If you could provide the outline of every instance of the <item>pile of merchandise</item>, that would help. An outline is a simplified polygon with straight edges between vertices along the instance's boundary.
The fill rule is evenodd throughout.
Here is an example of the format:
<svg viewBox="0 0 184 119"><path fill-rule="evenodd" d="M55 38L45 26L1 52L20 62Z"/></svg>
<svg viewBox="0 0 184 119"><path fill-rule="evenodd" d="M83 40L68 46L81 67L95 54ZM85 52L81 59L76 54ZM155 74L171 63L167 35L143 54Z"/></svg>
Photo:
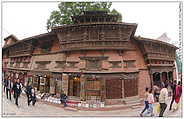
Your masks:
<svg viewBox="0 0 184 119"><path fill-rule="evenodd" d="M93 108L100 108L104 107L104 102L98 101L94 100L96 101L91 100L89 101L85 101L84 103L84 101L79 104L78 106L80 107Z"/></svg>
<svg viewBox="0 0 184 119"><path fill-rule="evenodd" d="M61 104L60 98L56 98L52 96L50 96L46 98L45 96L44 101L50 102L56 104Z"/></svg>

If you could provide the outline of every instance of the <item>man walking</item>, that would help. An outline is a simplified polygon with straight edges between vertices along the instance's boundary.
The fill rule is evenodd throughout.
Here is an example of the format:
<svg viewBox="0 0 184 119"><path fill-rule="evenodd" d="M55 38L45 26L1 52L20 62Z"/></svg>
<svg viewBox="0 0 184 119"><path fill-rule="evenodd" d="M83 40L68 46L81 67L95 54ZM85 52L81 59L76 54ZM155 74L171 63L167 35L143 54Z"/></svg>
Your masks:
<svg viewBox="0 0 184 119"><path fill-rule="evenodd" d="M7 84L6 89L6 94L8 100L8 94L9 96L10 101L11 99L11 90L13 86L12 85L11 79L9 77L8 80L5 82L7 83L6 86Z"/></svg>
<svg viewBox="0 0 184 119"><path fill-rule="evenodd" d="M4 91L6 95L7 93L6 92L6 88L8 83L7 78L8 80L8 76L4 78L4 83L3 81L4 85Z"/></svg>
<svg viewBox="0 0 184 119"><path fill-rule="evenodd" d="M144 97L145 108L144 108L140 114L141 118L142 117L144 112L149 108L148 101L148 94L149 96L148 88L146 88L145 91L146 91Z"/></svg>
<svg viewBox="0 0 184 119"><path fill-rule="evenodd" d="M171 85L172 93L172 100L171 101L169 110L172 110L172 105L175 99L176 93L176 85L177 81L175 80L174 80Z"/></svg>
<svg viewBox="0 0 184 119"><path fill-rule="evenodd" d="M25 90L27 97L27 101L29 107L31 100L31 93L32 87L29 82L26 87L26 90Z"/></svg>
<svg viewBox="0 0 184 119"><path fill-rule="evenodd" d="M36 102L36 97L35 88L32 88L31 91L31 97L32 105L34 106Z"/></svg>
<svg viewBox="0 0 184 119"><path fill-rule="evenodd" d="M15 99L15 103L18 107L18 99L21 93L21 87L19 79L17 79L13 87Z"/></svg>
<svg viewBox="0 0 184 119"><path fill-rule="evenodd" d="M168 91L167 87L168 85L169 84L165 84L163 88L161 89L159 97L160 108L161 108L160 112L159 117L163 117L163 115L167 107Z"/></svg>

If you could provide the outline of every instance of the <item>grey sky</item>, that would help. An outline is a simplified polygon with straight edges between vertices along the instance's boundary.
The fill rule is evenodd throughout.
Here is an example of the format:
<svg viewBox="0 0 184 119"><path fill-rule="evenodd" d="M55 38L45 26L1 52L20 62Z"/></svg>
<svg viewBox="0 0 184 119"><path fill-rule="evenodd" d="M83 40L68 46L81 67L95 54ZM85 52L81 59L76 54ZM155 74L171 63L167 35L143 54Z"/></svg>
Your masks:
<svg viewBox="0 0 184 119"><path fill-rule="evenodd" d="M157 38L161 35L166 32L168 36L169 37L170 37L172 41L170 42L179 42L179 1L178 3L170 2L135 2L113 2L112 8L114 8L119 11L122 15L123 19L123 22L136 23L138 24L136 35L139 35L143 37L152 38ZM3 38L7 37L8 35L13 34L17 36L20 40L24 38L43 33L47 33L46 26L46 22L50 15L50 12L57 9L58 2L12 2L14 3L9 2L7 3L3 3L3 19L2 17L3 23Z"/></svg>

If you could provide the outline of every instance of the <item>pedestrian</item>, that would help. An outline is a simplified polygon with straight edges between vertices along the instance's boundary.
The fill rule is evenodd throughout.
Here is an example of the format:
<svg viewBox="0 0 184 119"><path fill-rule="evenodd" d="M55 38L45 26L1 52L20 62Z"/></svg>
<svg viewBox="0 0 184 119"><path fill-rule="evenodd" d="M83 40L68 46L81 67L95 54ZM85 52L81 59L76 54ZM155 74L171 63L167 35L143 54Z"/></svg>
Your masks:
<svg viewBox="0 0 184 119"><path fill-rule="evenodd" d="M62 103L63 103L65 108L67 105L67 95L63 92L65 91L62 91L60 97L61 104Z"/></svg>
<svg viewBox="0 0 184 119"><path fill-rule="evenodd" d="M32 88L31 91L31 97L32 105L34 106L36 102L36 97L35 88Z"/></svg>
<svg viewBox="0 0 184 119"><path fill-rule="evenodd" d="M169 110L172 110L172 106L175 99L176 93L176 87L177 81L175 79L171 84L172 96L172 100L171 101Z"/></svg>
<svg viewBox="0 0 184 119"><path fill-rule="evenodd" d="M176 85L176 91L175 102L177 106L178 107L174 110L177 110L179 105L180 100L182 92L182 88L181 83L179 80L177 87Z"/></svg>
<svg viewBox="0 0 184 119"><path fill-rule="evenodd" d="M153 109L154 97L152 93L152 89L149 90L148 99L148 108L146 113L144 114L146 115L150 114L150 116L154 116L153 111Z"/></svg>
<svg viewBox="0 0 184 119"><path fill-rule="evenodd" d="M6 82L6 86L7 84L6 89L6 94L8 100L8 95L10 100L11 100L11 90L13 86L11 81L10 76Z"/></svg>
<svg viewBox="0 0 184 119"><path fill-rule="evenodd" d="M4 84L4 91L6 94L6 88L8 83L7 82L8 77L9 76L5 77L3 82Z"/></svg>
<svg viewBox="0 0 184 119"><path fill-rule="evenodd" d="M27 87L26 85L26 90L25 90L27 97L27 101L29 107L31 100L31 93L32 87L28 81Z"/></svg>
<svg viewBox="0 0 184 119"><path fill-rule="evenodd" d="M168 91L168 88L167 90L168 84L165 84L163 88L161 89L159 97L160 110L159 117L163 117L163 115L167 107Z"/></svg>
<svg viewBox="0 0 184 119"><path fill-rule="evenodd" d="M158 102L160 93L160 88L156 85L154 85L153 88L154 92L154 96L156 100L156 102Z"/></svg>
<svg viewBox="0 0 184 119"><path fill-rule="evenodd" d="M15 104L18 106L19 106L18 103L18 99L21 93L21 87L19 79L18 78L14 84L13 88L15 100Z"/></svg>
<svg viewBox="0 0 184 119"><path fill-rule="evenodd" d="M140 114L141 118L142 117L144 112L149 108L148 102L149 88L146 88L145 91L146 91L144 95L144 99L145 107Z"/></svg>

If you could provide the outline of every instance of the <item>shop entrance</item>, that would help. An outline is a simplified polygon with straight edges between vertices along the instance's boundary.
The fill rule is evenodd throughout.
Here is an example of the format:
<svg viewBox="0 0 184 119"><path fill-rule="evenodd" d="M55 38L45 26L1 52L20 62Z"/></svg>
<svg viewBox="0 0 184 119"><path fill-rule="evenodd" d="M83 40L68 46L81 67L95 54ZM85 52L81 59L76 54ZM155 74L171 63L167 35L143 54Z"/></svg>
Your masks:
<svg viewBox="0 0 184 119"><path fill-rule="evenodd" d="M37 90L43 93L48 93L50 89L50 79L49 81L50 77L46 75L42 76L43 75L36 75L35 79L34 77L33 85L36 89L37 87Z"/></svg>
<svg viewBox="0 0 184 119"><path fill-rule="evenodd" d="M69 76L69 93L68 91L69 94L67 95L71 96L75 96L80 97L80 77L74 76Z"/></svg>
<svg viewBox="0 0 184 119"><path fill-rule="evenodd" d="M153 72L153 85L157 85L157 86L161 87L161 80L160 73L159 72L155 72L154 74Z"/></svg>

